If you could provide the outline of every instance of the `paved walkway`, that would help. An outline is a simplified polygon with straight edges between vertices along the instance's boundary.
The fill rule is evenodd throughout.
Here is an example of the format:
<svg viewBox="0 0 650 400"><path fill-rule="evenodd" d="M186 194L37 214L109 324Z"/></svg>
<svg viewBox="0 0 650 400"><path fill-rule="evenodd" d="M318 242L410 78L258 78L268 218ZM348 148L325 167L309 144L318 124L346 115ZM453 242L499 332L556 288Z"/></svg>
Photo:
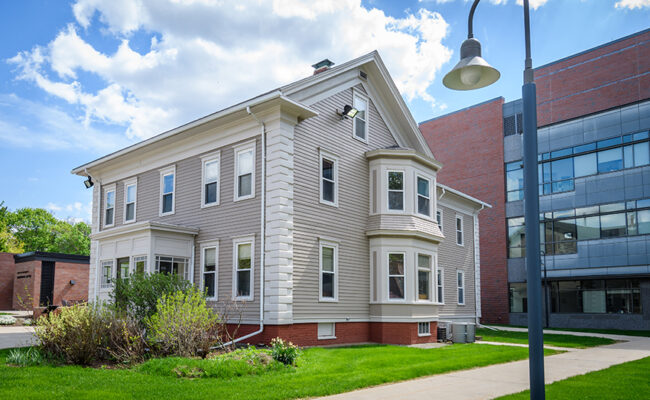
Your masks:
<svg viewBox="0 0 650 400"><path fill-rule="evenodd" d="M0 326L0 349L23 347L35 344L36 341L33 328L28 326Z"/></svg>
<svg viewBox="0 0 650 400"><path fill-rule="evenodd" d="M384 385L331 396L323 399L352 400L367 400L402 399L416 400L433 399L490 399L504 395L519 392L529 388L528 373L528 360L520 361L449 373L392 384ZM573 334L581 336L597 336L626 341L610 345L587 349L579 349L556 355L545 357L545 382L549 383L582 374L607 368L613 365L636 360L650 356L650 338L575 332L560 332L564 334ZM507 328L513 330L524 330L526 329ZM558 333L556 330L547 333Z"/></svg>

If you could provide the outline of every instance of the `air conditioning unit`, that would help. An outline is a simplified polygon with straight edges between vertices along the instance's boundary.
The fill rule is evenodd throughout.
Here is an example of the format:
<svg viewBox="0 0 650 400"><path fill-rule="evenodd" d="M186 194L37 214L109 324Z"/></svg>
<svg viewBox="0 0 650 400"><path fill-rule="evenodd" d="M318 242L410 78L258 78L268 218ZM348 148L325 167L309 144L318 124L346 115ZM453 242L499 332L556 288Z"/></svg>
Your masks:
<svg viewBox="0 0 650 400"><path fill-rule="evenodd" d="M451 325L452 331L452 343L473 343L475 340L475 331L476 327L474 323L454 323Z"/></svg>

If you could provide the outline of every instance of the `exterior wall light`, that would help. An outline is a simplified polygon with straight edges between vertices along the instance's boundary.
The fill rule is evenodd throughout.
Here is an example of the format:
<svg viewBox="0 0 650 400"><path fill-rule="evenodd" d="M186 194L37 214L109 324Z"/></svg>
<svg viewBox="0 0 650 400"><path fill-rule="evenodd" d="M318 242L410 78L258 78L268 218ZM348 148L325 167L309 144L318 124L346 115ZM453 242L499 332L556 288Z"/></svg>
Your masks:
<svg viewBox="0 0 650 400"><path fill-rule="evenodd" d="M92 187L94 184L90 175L89 175L87 180L84 181L84 184L87 189Z"/></svg>
<svg viewBox="0 0 650 400"><path fill-rule="evenodd" d="M359 111L355 108L349 105L345 105L342 112L339 112L337 109L337 113L341 118L341 120L348 118L353 118L357 115Z"/></svg>

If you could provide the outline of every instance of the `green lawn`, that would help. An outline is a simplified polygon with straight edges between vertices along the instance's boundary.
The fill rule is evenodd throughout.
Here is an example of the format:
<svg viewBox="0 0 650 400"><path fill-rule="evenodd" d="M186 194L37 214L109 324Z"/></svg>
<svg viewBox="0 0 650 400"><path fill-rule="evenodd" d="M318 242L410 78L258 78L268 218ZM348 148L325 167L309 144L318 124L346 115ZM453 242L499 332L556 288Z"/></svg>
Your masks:
<svg viewBox="0 0 650 400"><path fill-rule="evenodd" d="M604 329L594 329L568 328L555 328L551 327L544 330L565 331L582 332L589 333L600 333L604 334L625 335L629 336L650 337L650 331L646 330L626 330ZM490 326L500 327L527 328L527 326L512 325L496 324L490 324Z"/></svg>
<svg viewBox="0 0 650 400"><path fill-rule="evenodd" d="M650 392L650 357L639 360L621 364L602 370L562 380L546 386L546 398L555 400L562 399L572 400L576 399L621 400L648 399ZM511 400L522 399L529 399L529 390L519 393L498 398Z"/></svg>
<svg viewBox="0 0 650 400"><path fill-rule="evenodd" d="M222 379L203 378L199 379L172 378L164 374L150 374L138 371L138 367L131 369L97 369L69 366L12 367L5 364L6 351L0 351L0 391L3 399L42 399L63 398L86 399L188 399L211 398L223 400L228 399L291 399L332 394L380 384L475 367L526 359L528 350L520 347L471 344L457 344L435 349L422 349L394 346L362 346L342 348L311 348L304 351L295 370L274 371L261 375ZM558 353L547 350L546 355Z"/></svg>
<svg viewBox="0 0 650 400"><path fill-rule="evenodd" d="M560 334L544 334L544 343L547 345L570 348L585 348L610 344L615 343L615 340L597 337L590 337ZM478 328L476 334L477 336L481 336L482 340L496 342L509 343L528 344L528 332L520 332L500 330L495 330L484 328Z"/></svg>

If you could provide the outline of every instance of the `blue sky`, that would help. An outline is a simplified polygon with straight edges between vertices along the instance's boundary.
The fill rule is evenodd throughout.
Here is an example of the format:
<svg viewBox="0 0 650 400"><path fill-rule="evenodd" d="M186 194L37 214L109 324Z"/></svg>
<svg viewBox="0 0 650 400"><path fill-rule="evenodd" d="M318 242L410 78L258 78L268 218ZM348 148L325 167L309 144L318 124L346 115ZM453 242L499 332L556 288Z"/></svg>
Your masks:
<svg viewBox="0 0 650 400"><path fill-rule="evenodd" d="M483 56L503 74L497 84L477 91L462 93L449 91L440 84L443 76L458 60L458 49L466 34L469 2L462 0L395 1L379 0L293 0L218 2L212 0L174 1L152 0L83 0L69 1L26 0L0 2L0 123L0 198L9 208L42 207L52 210L58 218L90 219L90 191L83 187L82 178L70 175L70 169L112 151L311 73L311 64L327 57L338 64L374 49L378 49L418 122L501 95L510 101L520 97L523 60L523 28L522 7L514 0L483 0L477 10L474 23L475 36L483 43ZM650 0L531 0L533 61L536 67L650 27Z"/></svg>

